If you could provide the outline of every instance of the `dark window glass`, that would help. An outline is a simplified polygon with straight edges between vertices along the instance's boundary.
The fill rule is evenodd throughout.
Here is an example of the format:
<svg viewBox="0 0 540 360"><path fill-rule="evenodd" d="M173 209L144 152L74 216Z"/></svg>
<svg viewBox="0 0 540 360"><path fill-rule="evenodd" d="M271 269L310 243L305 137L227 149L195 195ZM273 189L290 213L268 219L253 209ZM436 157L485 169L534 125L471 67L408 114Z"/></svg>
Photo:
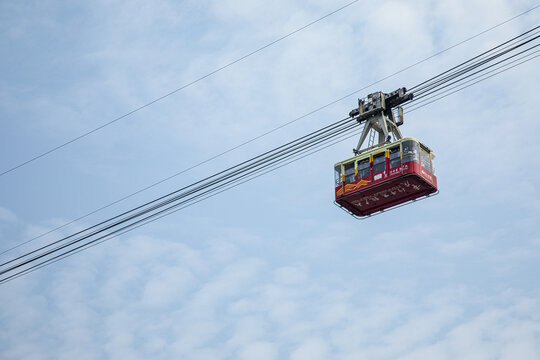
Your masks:
<svg viewBox="0 0 540 360"><path fill-rule="evenodd" d="M335 186L337 187L342 185L341 167L341 165L337 165L335 168Z"/></svg>
<svg viewBox="0 0 540 360"><path fill-rule="evenodd" d="M430 172L431 172L431 162L429 154L424 148L420 148L420 152L421 164L423 168Z"/></svg>
<svg viewBox="0 0 540 360"><path fill-rule="evenodd" d="M402 143L403 155L403 163L404 163L412 161L418 162L419 160L419 144L415 141L411 140L407 140Z"/></svg>
<svg viewBox="0 0 540 360"><path fill-rule="evenodd" d="M369 159L363 159L365 160L360 160L358 163L358 177L359 179L364 178L368 176L370 176L370 168Z"/></svg>
<svg viewBox="0 0 540 360"><path fill-rule="evenodd" d="M355 181L355 170L354 161L353 163L345 164L344 166L345 184L351 183Z"/></svg>
<svg viewBox="0 0 540 360"><path fill-rule="evenodd" d="M400 150L399 146L397 146L395 147L390 149L389 152L390 152L389 156L390 164L390 168L394 168L400 166L401 164Z"/></svg>
<svg viewBox="0 0 540 360"><path fill-rule="evenodd" d="M373 172L376 173L383 171L386 169L386 162L385 153L381 153L376 155L373 157Z"/></svg>

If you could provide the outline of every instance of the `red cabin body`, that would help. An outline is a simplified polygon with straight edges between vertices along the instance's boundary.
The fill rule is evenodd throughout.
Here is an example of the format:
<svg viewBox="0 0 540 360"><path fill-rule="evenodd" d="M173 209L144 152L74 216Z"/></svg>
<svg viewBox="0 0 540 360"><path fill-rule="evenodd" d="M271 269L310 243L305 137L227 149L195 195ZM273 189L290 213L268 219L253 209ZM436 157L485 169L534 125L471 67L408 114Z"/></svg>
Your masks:
<svg viewBox="0 0 540 360"><path fill-rule="evenodd" d="M336 164L336 176L335 203L357 217L365 217L392 207L433 194L437 192L437 179L434 173L433 160L435 155L426 146L411 138L405 138L396 142L382 146L363 154Z"/></svg>

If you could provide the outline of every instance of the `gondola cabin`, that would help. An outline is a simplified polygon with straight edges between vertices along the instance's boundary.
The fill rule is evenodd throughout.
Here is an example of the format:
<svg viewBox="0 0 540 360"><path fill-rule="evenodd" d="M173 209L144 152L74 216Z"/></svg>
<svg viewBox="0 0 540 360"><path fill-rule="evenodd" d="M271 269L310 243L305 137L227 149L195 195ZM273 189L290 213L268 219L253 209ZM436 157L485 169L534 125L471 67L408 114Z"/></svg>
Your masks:
<svg viewBox="0 0 540 360"><path fill-rule="evenodd" d="M398 127L403 125L403 109L400 105L413 99L413 93L407 94L407 88L400 88L390 93L376 92L368 95L366 99L358 99L358 108L351 110L349 116L364 126L357 146L353 149L354 157L335 164L335 204L356 217L366 217L409 202L438 193L437 186L437 179L434 172L434 154L428 147L412 137L403 137ZM367 148L362 147L367 140Z"/></svg>
<svg viewBox="0 0 540 360"><path fill-rule="evenodd" d="M357 217L365 217L385 210L429 195L437 192L437 180L434 170L434 154L428 147L411 137L407 137L391 143L380 145L335 165L335 203Z"/></svg>

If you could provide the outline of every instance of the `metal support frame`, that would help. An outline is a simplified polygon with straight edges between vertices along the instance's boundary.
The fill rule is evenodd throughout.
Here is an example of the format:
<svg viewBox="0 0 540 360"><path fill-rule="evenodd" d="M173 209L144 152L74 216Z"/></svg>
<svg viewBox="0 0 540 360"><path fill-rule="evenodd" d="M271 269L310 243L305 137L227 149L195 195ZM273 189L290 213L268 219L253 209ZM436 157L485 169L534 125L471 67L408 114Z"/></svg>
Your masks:
<svg viewBox="0 0 540 360"><path fill-rule="evenodd" d="M360 150L365 141L367 136L371 130L375 131L378 135L378 142L376 146L379 146L386 143L390 140L391 136L393 136L394 140L398 140L402 138L402 135L396 124L392 121L385 115L381 113L377 116L374 117L365 124L361 135L358 143L355 149L353 150L355 154L359 154L361 152Z"/></svg>
<svg viewBox="0 0 540 360"><path fill-rule="evenodd" d="M403 124L403 109L399 105L413 98L413 94L406 94L406 88L400 88L388 94L380 92L369 94L367 100L359 99L359 107L348 114L360 123L365 122L365 125L356 148L353 149L354 154L357 155L364 151L384 144L391 140L392 135L395 141L402 138L401 133L397 127ZM374 146L368 143L368 148L361 150L367 136L372 130L378 134L378 143Z"/></svg>

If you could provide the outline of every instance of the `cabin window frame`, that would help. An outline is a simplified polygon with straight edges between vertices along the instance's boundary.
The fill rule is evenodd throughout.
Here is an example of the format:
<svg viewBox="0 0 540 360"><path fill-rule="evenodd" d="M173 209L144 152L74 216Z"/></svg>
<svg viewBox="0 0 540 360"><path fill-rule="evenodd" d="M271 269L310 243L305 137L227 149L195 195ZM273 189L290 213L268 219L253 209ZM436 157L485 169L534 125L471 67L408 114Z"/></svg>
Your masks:
<svg viewBox="0 0 540 360"><path fill-rule="evenodd" d="M431 159L430 152L425 146L421 145L420 148L419 155L420 153L420 163L423 169L431 173ZM426 165L430 167L426 167L426 166Z"/></svg>
<svg viewBox="0 0 540 360"><path fill-rule="evenodd" d="M334 176L335 174L335 187L338 187L343 185L342 180L342 168L341 163L340 165L336 165L334 169L335 171Z"/></svg>
<svg viewBox="0 0 540 360"><path fill-rule="evenodd" d="M357 172L357 179L361 179L372 176L371 175L371 171L370 158L368 157L363 159L357 160L356 164ZM361 166L359 166L364 164L367 164L367 167L361 168ZM363 177L362 174L366 174Z"/></svg>
<svg viewBox="0 0 540 360"><path fill-rule="evenodd" d="M372 170L373 174L379 173L384 171L387 169L386 162L386 149L385 151L377 153L372 155ZM383 169L375 172L376 166L381 166L379 165L384 165ZM375 159L383 158L382 159L384 160L380 162L377 162L376 164Z"/></svg>
<svg viewBox="0 0 540 360"><path fill-rule="evenodd" d="M389 168L392 169L399 167L402 163L401 154L401 148L399 144L397 145L392 147L388 149L389 157ZM392 154L396 154L396 149L397 151L397 155L399 156L392 158ZM396 160L400 162L396 166L395 163ZM393 163L394 161L394 165L393 167Z"/></svg>
<svg viewBox="0 0 540 360"><path fill-rule="evenodd" d="M420 161L419 149L420 147L418 141L410 139L409 139L402 142L401 145L402 160L402 164L405 163L413 161L417 163L421 162ZM408 149L406 152L405 148L405 145L410 145L408 144L413 144L413 149Z"/></svg>
<svg viewBox="0 0 540 360"><path fill-rule="evenodd" d="M354 161L351 162L343 165L343 172L345 181L344 182L345 184L349 184L355 182L356 180L356 165ZM348 168L351 164L353 168ZM349 171L352 170L352 172Z"/></svg>

